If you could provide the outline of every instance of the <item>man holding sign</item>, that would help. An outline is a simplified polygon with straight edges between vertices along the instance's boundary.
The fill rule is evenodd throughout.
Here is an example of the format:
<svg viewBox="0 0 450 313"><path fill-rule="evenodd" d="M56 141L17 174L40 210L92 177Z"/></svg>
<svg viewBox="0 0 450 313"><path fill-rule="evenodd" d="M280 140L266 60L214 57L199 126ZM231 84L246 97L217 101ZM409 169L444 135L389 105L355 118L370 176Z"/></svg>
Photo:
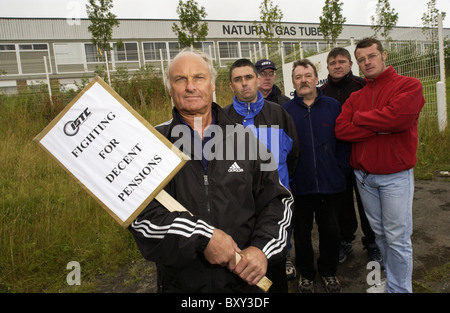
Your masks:
<svg viewBox="0 0 450 313"><path fill-rule="evenodd" d="M200 52L188 48L179 53L173 60L168 69L167 83L174 107L172 120L155 128L191 158L167 185L164 189L190 212L170 212L157 201L152 201L148 206L129 227L143 256L156 263L158 271L158 292L258 292L255 286L266 273L268 263L284 256L288 226L290 222L292 197L280 182L276 166L271 166L272 156L265 151L254 152L258 143L256 137L230 121L219 106L212 101L215 88L215 71L210 60ZM240 255L240 261L236 261L236 253Z"/></svg>

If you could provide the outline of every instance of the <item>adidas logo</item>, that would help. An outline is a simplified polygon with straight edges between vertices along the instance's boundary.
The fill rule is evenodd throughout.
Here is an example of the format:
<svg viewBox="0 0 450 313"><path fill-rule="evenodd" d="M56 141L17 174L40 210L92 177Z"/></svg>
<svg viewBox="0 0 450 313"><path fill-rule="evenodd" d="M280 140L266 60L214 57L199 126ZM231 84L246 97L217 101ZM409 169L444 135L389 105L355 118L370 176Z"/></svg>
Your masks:
<svg viewBox="0 0 450 313"><path fill-rule="evenodd" d="M229 167L228 172L243 172L243 169L239 167L237 163L235 162Z"/></svg>

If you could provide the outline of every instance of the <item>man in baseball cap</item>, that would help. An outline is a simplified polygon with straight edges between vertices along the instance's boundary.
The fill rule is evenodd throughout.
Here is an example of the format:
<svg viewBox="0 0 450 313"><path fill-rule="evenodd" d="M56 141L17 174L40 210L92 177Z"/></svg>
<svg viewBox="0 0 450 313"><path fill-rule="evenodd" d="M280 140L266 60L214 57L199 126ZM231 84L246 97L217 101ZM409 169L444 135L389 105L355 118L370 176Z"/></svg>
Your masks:
<svg viewBox="0 0 450 313"><path fill-rule="evenodd" d="M258 89L262 94L264 99L281 105L291 99L284 95L283 95L279 87L274 84L276 76L275 72L277 69L274 62L270 60L266 59L261 59L254 64L258 72ZM295 267L290 259L291 252L292 246L291 246L292 224L288 229L287 250L286 273L287 278L290 279L296 277L296 271Z"/></svg>
<svg viewBox="0 0 450 313"><path fill-rule="evenodd" d="M259 74L258 77L258 89L266 100L274 102L280 104L280 105L290 100L289 98L282 94L281 90L274 84L276 76L276 71L277 69L274 62L270 60L266 59L261 59L254 64Z"/></svg>

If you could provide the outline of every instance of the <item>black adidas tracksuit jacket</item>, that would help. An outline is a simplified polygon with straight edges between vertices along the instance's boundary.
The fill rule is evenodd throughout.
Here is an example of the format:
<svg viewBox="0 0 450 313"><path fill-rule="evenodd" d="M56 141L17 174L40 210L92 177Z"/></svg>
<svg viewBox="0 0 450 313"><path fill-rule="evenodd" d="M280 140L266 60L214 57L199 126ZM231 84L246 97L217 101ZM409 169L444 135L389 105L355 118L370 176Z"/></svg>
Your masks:
<svg viewBox="0 0 450 313"><path fill-rule="evenodd" d="M253 145L243 140L256 140L255 136L235 136L234 146L230 147L226 139L215 141L223 144L223 159L217 156L204 167L201 160L194 158L192 147L184 146L180 149L191 158L164 189L192 213L169 212L156 201L152 201L148 206L129 227L141 252L146 259L156 262L158 271L158 290L162 292L258 292L257 287L249 285L226 268L210 264L204 259L203 252L215 228L221 229L233 238L241 250L253 245L262 250L270 262L284 256L287 232L287 228L290 223L292 196L280 182L276 167L269 171L260 171L262 160L249 158L241 159L237 153L230 159L230 148L235 152ZM175 108L172 120L155 128L173 143L181 138L172 137L172 130L178 125L183 125ZM215 124L219 126L225 138L227 125L234 125L216 103L212 104ZM215 133L215 139L221 138L221 134ZM179 131L175 131L173 135L179 136ZM221 151L218 144L215 151Z"/></svg>

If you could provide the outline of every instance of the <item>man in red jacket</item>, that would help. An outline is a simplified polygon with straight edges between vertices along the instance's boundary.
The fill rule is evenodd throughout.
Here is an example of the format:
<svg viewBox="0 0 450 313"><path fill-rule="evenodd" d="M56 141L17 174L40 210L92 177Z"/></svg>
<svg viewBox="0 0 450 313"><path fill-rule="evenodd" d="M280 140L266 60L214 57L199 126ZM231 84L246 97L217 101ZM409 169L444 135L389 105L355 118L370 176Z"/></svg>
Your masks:
<svg viewBox="0 0 450 313"><path fill-rule="evenodd" d="M389 292L412 292L411 278L412 274L412 246L410 237L412 233L412 206L414 187L413 168L416 164L417 136L417 125L420 112L425 102L421 83L417 79L398 75L392 66L387 67L385 63L387 55L378 39L366 38L358 43L355 50L355 56L359 66L366 78L367 86L359 91L354 92L344 104L340 115L336 121L336 137L341 140L352 142L352 147L350 164L354 168L358 187L369 222L376 236L376 242L382 253L386 270L387 281L385 286L378 286Z"/></svg>

